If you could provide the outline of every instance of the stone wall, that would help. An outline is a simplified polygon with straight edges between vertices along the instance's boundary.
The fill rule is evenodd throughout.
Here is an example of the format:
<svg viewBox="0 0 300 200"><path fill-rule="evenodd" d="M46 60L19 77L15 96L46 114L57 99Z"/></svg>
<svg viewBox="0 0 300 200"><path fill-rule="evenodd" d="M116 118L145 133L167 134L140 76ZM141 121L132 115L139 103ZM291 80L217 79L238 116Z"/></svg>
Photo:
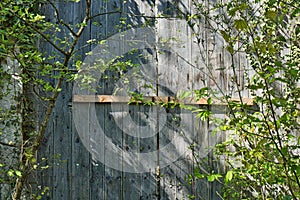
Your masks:
<svg viewBox="0 0 300 200"><path fill-rule="evenodd" d="M5 60L1 61L1 66L0 70L1 76L0 85L1 89L0 94L0 200L10 199L12 192L14 184L12 174L8 174L9 170L14 170L18 162L19 152L19 148L21 129L21 104L22 84L20 76L17 75L20 74L20 69L19 64L15 61L9 58Z"/></svg>

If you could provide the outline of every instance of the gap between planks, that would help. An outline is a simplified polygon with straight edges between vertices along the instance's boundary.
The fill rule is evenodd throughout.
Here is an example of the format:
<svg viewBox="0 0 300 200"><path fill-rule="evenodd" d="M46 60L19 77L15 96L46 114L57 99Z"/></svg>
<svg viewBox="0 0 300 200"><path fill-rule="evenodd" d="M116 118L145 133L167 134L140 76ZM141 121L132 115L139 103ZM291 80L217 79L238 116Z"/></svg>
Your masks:
<svg viewBox="0 0 300 200"><path fill-rule="evenodd" d="M103 95L73 95L73 102L76 103L130 103L141 103L145 102L150 101L158 103L181 103L195 105L208 105L207 98L200 98L198 101L194 98L186 98L182 100L180 100L174 97L166 96L144 96L143 95L142 100L136 100L135 98L128 96L123 96ZM242 98L243 105L244 104L250 106L254 105L253 99L251 98ZM222 101L217 99L213 99L212 104L213 105L227 105L226 101ZM232 98L228 101L235 102L240 102L240 98Z"/></svg>

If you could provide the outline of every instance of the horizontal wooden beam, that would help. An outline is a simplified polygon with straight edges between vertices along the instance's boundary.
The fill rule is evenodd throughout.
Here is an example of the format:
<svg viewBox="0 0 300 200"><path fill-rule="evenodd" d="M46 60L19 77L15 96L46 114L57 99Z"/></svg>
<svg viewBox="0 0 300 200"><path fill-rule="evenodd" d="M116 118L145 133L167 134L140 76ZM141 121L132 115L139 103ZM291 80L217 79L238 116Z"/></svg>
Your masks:
<svg viewBox="0 0 300 200"><path fill-rule="evenodd" d="M198 105L208 105L207 98L202 98L198 100L195 100L195 98L186 98L182 100L179 100L174 97L164 96L143 96L140 100L133 97L128 96L124 96L102 95L74 95L73 98L73 102L76 103L130 103L128 102L137 103L141 103L145 102L150 101L158 103L175 103L175 102L187 104ZM248 98L244 98L243 97L242 102L247 105L252 106L254 105L253 100L254 99ZM214 98L212 104L215 105L227 105L227 103ZM236 98L233 98L228 101L236 102L240 102L240 99Z"/></svg>

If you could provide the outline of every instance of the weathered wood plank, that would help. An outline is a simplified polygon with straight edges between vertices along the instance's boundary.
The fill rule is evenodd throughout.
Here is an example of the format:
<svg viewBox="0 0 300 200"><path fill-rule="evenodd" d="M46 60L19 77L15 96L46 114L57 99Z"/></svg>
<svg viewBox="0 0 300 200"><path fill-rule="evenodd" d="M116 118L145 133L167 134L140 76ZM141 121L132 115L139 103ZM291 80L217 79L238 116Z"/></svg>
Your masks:
<svg viewBox="0 0 300 200"><path fill-rule="evenodd" d="M53 180L54 150L54 132L55 120L52 114L46 129L43 139L37 156L38 163L45 169L38 171L38 181L39 185L38 192L42 192L45 188L49 188L48 192L43 196L43 199L53 199L53 192L54 194L53 185ZM44 4L41 8L41 12L46 16L46 20L50 20L48 21L53 22L56 20L52 17L53 15L53 8L48 4ZM47 55L49 55L53 52L55 52L54 48L50 45L45 42L46 41L41 40L39 44L39 49ZM38 111L37 116L38 114L38 124L41 124L44 116L45 108L42 102L36 102L39 104L37 109Z"/></svg>
<svg viewBox="0 0 300 200"><path fill-rule="evenodd" d="M132 120L131 124L130 125L135 127L138 126L137 131L133 131L130 135L127 133L123 131L123 149L126 153L131 152L139 152L140 150L140 138L139 136L141 132L139 131L140 129L141 115L139 107L134 105L129 105L129 109L128 111ZM122 193L122 199L140 199L141 193L141 174L139 173L128 173L124 172L123 174ZM136 163L140 162L139 154L137 157L133 158ZM122 162L128 163L126 156L123 156L124 161ZM126 126L130 124L126 124L125 119L123 122L123 126ZM134 168L135 167L134 163L132 163L132 167ZM122 130L124 130L123 127ZM122 113L125 114L127 113Z"/></svg>
<svg viewBox="0 0 300 200"><path fill-rule="evenodd" d="M106 199L106 192L108 187L105 181L106 179L105 170L106 166L98 160L92 155L90 158L91 159L90 164L90 200ZM91 9L91 16L95 17L91 20L90 35L90 39L94 39L98 42L106 38L108 29L107 28L106 23L108 15L100 15L98 14L109 12L107 5L107 1L103 0L92 0ZM104 120L107 116L106 109L107 111L106 105L97 105L96 109L97 113L98 122L100 126L104 131L106 121ZM103 78L99 77L99 87L97 93L101 94L105 94L106 90L106 84ZM94 147L96 150L99 145L98 140L104 140L104 136L95 138L96 130L95 134L91 135L90 140L91 138L91 145L96 146ZM103 148L98 149L96 153L105 156L105 152ZM91 45L91 51L96 47L98 43ZM95 126L95 124L91 124L90 127Z"/></svg>
<svg viewBox="0 0 300 200"><path fill-rule="evenodd" d="M122 199L123 172L109 167L110 166L105 166L103 184L104 182L104 199L111 200L118 199ZM104 105L104 132L105 136L109 138L115 146L123 147L122 135L122 131L115 122L111 107L110 105ZM122 17L120 13L118 13L111 15L107 15L105 21L103 22L105 31L105 37L109 37L119 32L121 23L120 22ZM103 79L101 85L104 89L102 94L106 95L113 93L115 86L115 82L114 80L118 78L118 73L108 71L104 74L111 78L107 80ZM105 1L105 12L111 12L123 9L123 1L119 0L115 0L113 1ZM117 169L122 169L122 159L115 160L109 156L107 156L111 150L110 148L106 149L105 147L104 152L104 162L110 163L114 164ZM107 43L111 46L112 52L108 53L118 53L121 51L122 41L117 41L113 44ZM122 105L116 105L116 107L120 107ZM120 46L115 46L118 44Z"/></svg>
<svg viewBox="0 0 300 200"><path fill-rule="evenodd" d="M54 130L52 134L54 134L53 149L54 162L52 167L53 171L53 198L55 199L59 198L68 199L70 198L70 194L71 184L70 180L71 168L70 170L71 164L70 160L71 156L71 137L70 126L69 122L70 122L67 104L66 101L59 97L61 104L56 106L56 110L54 113L55 123Z"/></svg>
<svg viewBox="0 0 300 200"><path fill-rule="evenodd" d="M54 129L52 133L53 135L53 153L54 161L52 169L53 169L53 179L52 192L53 192L52 199L67 199L71 198L71 156L72 152L71 147L71 136L72 138L70 120L71 114L68 105L71 95L68 91L70 91L70 83L64 83L62 87L62 91L59 96L57 100L54 111L53 116L55 123ZM74 4L66 2L60 1L55 3L55 7L56 6L59 13L64 13L61 20L68 22L73 22L74 10ZM62 39L69 38L68 31L66 27L61 25L58 27L62 30L51 34L57 34L57 38L58 37ZM57 53L56 58L57 60L61 59L61 55ZM59 79L51 79L56 84L58 80ZM53 72L53 76L57 72Z"/></svg>
<svg viewBox="0 0 300 200"><path fill-rule="evenodd" d="M89 178L90 172L89 168L90 162L90 158L89 153L86 149L82 143L78 132L85 133L83 132L88 132L89 127L88 114L90 106L88 103L83 105L77 105L76 108L80 110L80 113L83 117L81 122L75 127L73 123L72 142L71 141L72 150L71 160L72 159L71 165L72 169L71 178L71 195L72 199L89 199L89 190L90 184ZM74 109L73 112L77 112Z"/></svg>
<svg viewBox="0 0 300 200"><path fill-rule="evenodd" d="M90 173L91 175L90 166L91 164L90 155L87 149L82 142L82 133L90 131L89 130L89 126L90 124L88 120L89 118L90 105L89 104L85 105L78 105L77 109L80 109L81 113L84 109L86 113L82 113L84 116L80 124L72 124L73 131L72 132L72 137L70 146L72 147L72 153L70 157L72 161L70 165L72 170L71 173L71 199L81 200L84 199L90 199L90 195L89 188L91 187L90 180ZM78 50L74 56L74 62L76 62L76 59L83 60L86 55L85 53L89 51L91 47L87 43L91 36L90 26L92 25L88 22L86 27L76 47L80 49ZM68 22L72 23L74 27L78 27L77 23L81 23L84 18L85 13L83 12L86 7L86 1L82 1L73 4L72 15L68 18ZM70 88L68 92L72 92L72 88ZM78 121L74 121L74 123L79 123ZM81 130L77 129L81 126ZM72 112L76 112L73 109ZM79 136L79 130L81 133Z"/></svg>
<svg viewBox="0 0 300 200"><path fill-rule="evenodd" d="M112 95L116 86L114 80L119 78L118 74L111 72L104 72L108 77L113 78L108 80L100 79L98 95L73 95L73 103L85 110L87 117L93 103L97 111L97 117L105 136L93 140L96 135L90 135L91 145L95 145L106 137L110 138L114 144L125 150L133 151L144 153L155 151L170 143L175 134L181 134L189 143L195 143L199 155L207 161L210 166L201 166L207 170L212 167L216 170L222 170L222 166L213 162L213 154L207 155L210 145L216 144L211 132L214 127L207 122L200 122L195 119L195 114L187 113L183 110L166 108L167 114L167 122L161 127L156 126L157 130L161 128L160 132L150 138L141 138L143 127L147 122L146 118L149 108L141 104L145 101L158 103L183 103L197 106L202 108L208 105L208 98L202 98L197 101L194 97L181 100L175 97L179 91L186 91L208 87L216 89L218 83L225 94L231 94L231 85L232 71L229 70L231 62L223 47L224 43L205 27L205 21L199 30L200 36L205 42L199 49L195 48L194 39L188 25L173 19L157 19L156 23L152 20L156 34L157 41L167 40L173 37L179 39L184 38L185 48L156 50L151 55L154 59L153 72L155 72L153 79L158 82L151 83L156 91L142 89L138 91L146 96L139 100L128 96L116 96ZM52 140L45 143L41 156L62 154L62 159L66 160L62 167L53 166L52 170L45 171L43 183L54 186L50 196L51 199L150 199L178 199L187 198L188 194L195 194L204 199L217 199L215 191L220 191L220 186L203 181L188 185L184 178L186 174L192 174L196 166L192 164L193 157L189 151L169 166L161 170L161 174L156 178L155 168L149 168L148 172L138 174L122 172L104 165L113 161L107 149L97 153L103 155L106 163L101 163L87 151L74 127L71 131L63 126L70 126L70 115L66 108L67 100L61 99L52 118L53 124L49 126L49 132L52 136L46 135L46 139ZM147 19L140 15L155 16L160 14L175 16L174 9L175 3L157 0L153 1L145 1L141 0L124 2L120 0L109 1L103 0L94 0L92 4L92 15L107 12L122 10L123 14L100 15L92 19L99 24L90 24L79 45L84 45L86 40L95 38L100 40L119 32L120 27L123 31L128 28L119 23L121 17L124 17L126 22L137 27L141 26ZM64 21L76 23L80 21L80 17L82 3L75 6L71 12L64 12L63 17ZM130 135L125 131L126 121L124 117L128 110L134 125L141 127ZM238 77L239 83L243 83L242 68L242 62L244 58L240 57L235 61L239 65ZM187 11L191 11L192 1L184 0L178 5ZM253 99L249 98L247 92L244 92L242 102L246 105L250 106L254 105ZM82 121L85 125L80 127L89 131L94 125L89 117ZM111 105L118 109L122 114L118 126ZM128 161L124 155L121 161L115 164L120 170ZM213 99L213 105L227 106L227 102L217 99ZM71 98L71 87L66 87L63 91L67 98ZM83 57L91 49L88 47L78 53ZM171 152L176 156L178 144L175 144ZM148 82L143 80L137 84L129 87L141 86ZM148 69L141 67L143 75L147 75ZM157 159L167 155L159 151ZM240 102L239 98L233 98L228 101ZM120 46L126 45L125 41L120 41ZM160 121L162 116L157 116L156 121ZM132 158L139 162L140 157ZM216 70L222 66L225 70ZM181 37L182 33L188 37ZM124 109L129 105L129 110ZM128 55L128 59L134 59ZM182 56L176 55L175 51ZM185 62L190 61L192 65ZM130 102L134 104L125 105ZM63 5L60 9L65 9ZM117 51L122 49L113 49Z"/></svg>

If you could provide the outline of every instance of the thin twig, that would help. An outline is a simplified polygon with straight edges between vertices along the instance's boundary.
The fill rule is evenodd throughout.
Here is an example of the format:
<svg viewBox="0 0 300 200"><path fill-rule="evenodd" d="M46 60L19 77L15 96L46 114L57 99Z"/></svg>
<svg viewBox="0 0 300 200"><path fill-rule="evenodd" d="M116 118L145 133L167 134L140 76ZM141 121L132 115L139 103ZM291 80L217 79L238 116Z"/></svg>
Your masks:
<svg viewBox="0 0 300 200"><path fill-rule="evenodd" d="M51 0L47 0L47 1L53 8L55 12L55 14L59 23L60 23L64 26L70 31L73 36L76 36L76 34L70 26L63 21L60 17L60 16L59 12L57 8L53 3Z"/></svg>
<svg viewBox="0 0 300 200"><path fill-rule="evenodd" d="M34 143L32 147L29 148L31 148L31 152L36 153L40 145L46 131L47 126L51 115L55 106L55 103L60 93L60 89L66 76L62 75L58 80L57 84L56 84L53 96L50 98L49 105L45 113L45 114L44 118L42 122ZM85 12L85 16L82 22L81 26L76 34L75 38L68 52L66 53L64 52L65 57L64 59L63 66L66 70L68 68L68 64L72 56L75 47L79 39L85 28L85 25L87 22L90 14L91 0L86 0L87 7ZM25 164L21 167L22 173L22 175L17 179L13 195L13 200L19 200L21 197L22 192L24 187L24 185L27 179L31 168L30 163L30 158L26 158Z"/></svg>
<svg viewBox="0 0 300 200"><path fill-rule="evenodd" d="M12 15L13 15L22 21L31 28L37 33L50 44L57 50L64 55L68 54L60 48L50 39L36 27L27 21L23 18L13 12L14 11L9 10Z"/></svg>
<svg viewBox="0 0 300 200"><path fill-rule="evenodd" d="M5 143L0 141L0 145L11 147L15 148L18 147L17 145L13 144Z"/></svg>

